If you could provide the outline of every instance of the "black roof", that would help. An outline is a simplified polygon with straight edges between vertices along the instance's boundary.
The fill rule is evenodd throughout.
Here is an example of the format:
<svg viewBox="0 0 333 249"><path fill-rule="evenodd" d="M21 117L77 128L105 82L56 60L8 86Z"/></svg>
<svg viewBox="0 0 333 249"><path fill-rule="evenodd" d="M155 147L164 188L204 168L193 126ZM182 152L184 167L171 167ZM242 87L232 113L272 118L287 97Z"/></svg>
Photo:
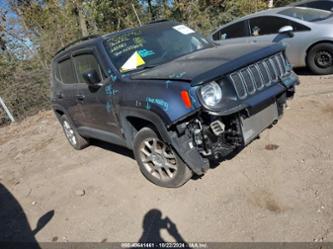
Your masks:
<svg viewBox="0 0 333 249"><path fill-rule="evenodd" d="M165 26L172 25L176 24L178 22L171 20L157 20L137 27L124 29L119 31L110 33L103 35L104 38L108 38L114 35L115 34L121 34L137 30L142 30L154 28L161 27Z"/></svg>
<svg viewBox="0 0 333 249"><path fill-rule="evenodd" d="M168 25L168 23L175 23L175 21L165 20L167 19L164 19L160 20L156 20L138 27L125 29L119 31L113 32L103 35L92 35L84 37L81 38L72 42L71 42L62 48L57 51L54 56L54 57L58 55L62 52L74 45L75 45L81 42L92 40L105 37L109 37L111 35L119 33L125 33L133 30L145 28L148 28L152 26L159 25Z"/></svg>
<svg viewBox="0 0 333 249"><path fill-rule="evenodd" d="M71 46L75 44L80 42L85 41L92 39L94 39L100 37L99 35L91 35L89 36L83 37L72 42L68 44L62 48L57 51L55 55L56 55L65 50Z"/></svg>

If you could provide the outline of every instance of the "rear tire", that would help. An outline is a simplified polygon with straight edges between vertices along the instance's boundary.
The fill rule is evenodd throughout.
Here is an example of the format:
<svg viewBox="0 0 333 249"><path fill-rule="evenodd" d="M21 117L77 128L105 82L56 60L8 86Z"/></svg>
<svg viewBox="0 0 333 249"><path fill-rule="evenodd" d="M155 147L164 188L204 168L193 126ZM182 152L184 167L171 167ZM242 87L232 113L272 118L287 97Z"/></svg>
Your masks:
<svg viewBox="0 0 333 249"><path fill-rule="evenodd" d="M333 44L329 43L320 43L311 48L307 56L307 65L310 70L314 73L320 75L333 74Z"/></svg>
<svg viewBox="0 0 333 249"><path fill-rule="evenodd" d="M187 182L192 177L193 173L172 148L161 139L157 135L151 128L142 128L136 135L134 141L134 154L141 171L144 176L152 183L159 186L169 188L176 188L181 186Z"/></svg>
<svg viewBox="0 0 333 249"><path fill-rule="evenodd" d="M85 137L80 136L75 127L72 123L67 117L66 115L62 115L60 119L61 124L63 128L63 130L68 141L74 149L79 150L80 150L87 147L89 144L89 143L88 139L84 138Z"/></svg>

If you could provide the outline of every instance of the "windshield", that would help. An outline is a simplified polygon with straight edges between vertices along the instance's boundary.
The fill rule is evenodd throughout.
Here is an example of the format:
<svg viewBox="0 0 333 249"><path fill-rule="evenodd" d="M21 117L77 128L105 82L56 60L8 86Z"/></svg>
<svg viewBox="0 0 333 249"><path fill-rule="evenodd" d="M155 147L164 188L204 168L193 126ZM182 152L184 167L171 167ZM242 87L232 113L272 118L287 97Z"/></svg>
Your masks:
<svg viewBox="0 0 333 249"><path fill-rule="evenodd" d="M332 16L332 12L328 11L321 10L317 9L307 8L293 7L295 8L289 8L278 13L284 15L291 17L292 17L305 21L312 22L324 20Z"/></svg>
<svg viewBox="0 0 333 249"><path fill-rule="evenodd" d="M205 38L186 26L168 22L155 25L150 25L140 28L113 35L112 37L107 40L106 44L113 63L120 72L123 73L131 71L155 66L169 61L186 54L212 46Z"/></svg>

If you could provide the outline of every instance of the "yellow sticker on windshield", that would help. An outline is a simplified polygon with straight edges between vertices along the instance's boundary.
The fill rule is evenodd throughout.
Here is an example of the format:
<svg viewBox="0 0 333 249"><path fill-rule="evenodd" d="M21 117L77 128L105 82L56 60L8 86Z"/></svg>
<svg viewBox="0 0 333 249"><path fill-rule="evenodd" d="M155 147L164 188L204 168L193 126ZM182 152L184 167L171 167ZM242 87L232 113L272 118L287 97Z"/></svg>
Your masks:
<svg viewBox="0 0 333 249"><path fill-rule="evenodd" d="M140 66L145 64L145 62L138 52L137 51L132 54L132 55L123 65L120 69L121 72L124 72L138 68Z"/></svg>

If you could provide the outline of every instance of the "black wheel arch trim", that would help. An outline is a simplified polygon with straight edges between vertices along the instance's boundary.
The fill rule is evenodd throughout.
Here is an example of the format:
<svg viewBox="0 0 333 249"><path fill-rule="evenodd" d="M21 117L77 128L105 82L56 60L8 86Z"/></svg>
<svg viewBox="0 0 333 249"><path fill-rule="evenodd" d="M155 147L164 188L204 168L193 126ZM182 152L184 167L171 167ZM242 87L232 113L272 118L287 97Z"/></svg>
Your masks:
<svg viewBox="0 0 333 249"><path fill-rule="evenodd" d="M53 103L52 106L52 108L55 114L59 121L60 121L60 119L59 115L56 115L60 112L64 114L65 116L66 114L66 116L72 124L73 126L74 124L74 123L70 116L66 110L65 108L58 104Z"/></svg>
<svg viewBox="0 0 333 249"><path fill-rule="evenodd" d="M188 148L188 141L183 137L178 137L176 133L168 130L165 124L159 116L153 112L141 109L129 107L120 107L120 120L124 135L129 148L133 149L133 143L134 139L133 130L130 123L129 124L128 118L134 117L135 118L139 118L151 123L152 123L163 140L172 146L180 157L196 174L200 175L204 173L209 167L209 160L202 158L200 154L197 150Z"/></svg>
<svg viewBox="0 0 333 249"><path fill-rule="evenodd" d="M119 107L119 113L122 130L126 140L129 147L129 148L133 148L133 142L134 138L133 133L133 127L131 127L128 118L138 118L144 120L153 124L165 142L171 143L170 137L169 137L167 129L164 123L160 117L156 114L150 111L145 110L136 108L128 107Z"/></svg>

